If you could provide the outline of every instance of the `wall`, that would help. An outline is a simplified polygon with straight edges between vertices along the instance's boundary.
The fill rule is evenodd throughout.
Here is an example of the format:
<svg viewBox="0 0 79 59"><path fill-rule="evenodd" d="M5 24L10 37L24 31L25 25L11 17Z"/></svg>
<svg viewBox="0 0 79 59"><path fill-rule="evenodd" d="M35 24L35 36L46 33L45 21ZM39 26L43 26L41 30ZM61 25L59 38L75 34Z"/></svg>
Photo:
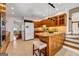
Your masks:
<svg viewBox="0 0 79 59"><path fill-rule="evenodd" d="M12 42L13 38L13 32L14 22L21 22L22 23L23 22L22 19L23 18L9 16L6 16L6 31L9 31L10 33L10 39Z"/></svg>

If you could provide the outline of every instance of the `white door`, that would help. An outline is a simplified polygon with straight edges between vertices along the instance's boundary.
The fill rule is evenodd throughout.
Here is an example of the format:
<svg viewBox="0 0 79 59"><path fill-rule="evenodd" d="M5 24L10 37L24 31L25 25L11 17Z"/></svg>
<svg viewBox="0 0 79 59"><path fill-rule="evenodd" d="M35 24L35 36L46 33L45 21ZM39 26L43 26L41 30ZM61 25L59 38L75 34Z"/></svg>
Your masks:
<svg viewBox="0 0 79 59"><path fill-rule="evenodd" d="M25 22L25 40L33 39L34 37L34 24L30 22Z"/></svg>

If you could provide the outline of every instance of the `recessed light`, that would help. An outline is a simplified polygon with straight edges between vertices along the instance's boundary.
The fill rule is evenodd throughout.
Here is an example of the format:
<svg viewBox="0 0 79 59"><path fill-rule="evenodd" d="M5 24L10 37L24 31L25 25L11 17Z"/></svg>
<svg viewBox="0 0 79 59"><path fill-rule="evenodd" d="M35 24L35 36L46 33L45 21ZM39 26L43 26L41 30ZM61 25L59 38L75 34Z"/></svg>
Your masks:
<svg viewBox="0 0 79 59"><path fill-rule="evenodd" d="M11 7L11 10L14 10L14 7Z"/></svg>

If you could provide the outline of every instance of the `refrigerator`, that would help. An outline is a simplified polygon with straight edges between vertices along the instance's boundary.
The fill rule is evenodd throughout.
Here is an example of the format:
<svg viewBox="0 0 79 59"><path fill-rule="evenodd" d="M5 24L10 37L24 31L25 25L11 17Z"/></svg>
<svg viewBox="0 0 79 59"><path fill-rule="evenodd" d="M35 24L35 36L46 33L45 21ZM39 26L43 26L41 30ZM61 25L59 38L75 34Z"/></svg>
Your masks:
<svg viewBox="0 0 79 59"><path fill-rule="evenodd" d="M34 23L32 22L24 22L24 40L29 40L34 39Z"/></svg>

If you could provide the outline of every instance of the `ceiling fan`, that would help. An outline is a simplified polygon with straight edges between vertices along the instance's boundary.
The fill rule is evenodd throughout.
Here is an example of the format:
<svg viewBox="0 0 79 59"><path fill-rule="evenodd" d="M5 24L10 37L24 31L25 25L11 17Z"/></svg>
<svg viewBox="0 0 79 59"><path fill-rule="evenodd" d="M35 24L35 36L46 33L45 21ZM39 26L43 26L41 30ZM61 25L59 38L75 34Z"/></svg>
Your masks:
<svg viewBox="0 0 79 59"><path fill-rule="evenodd" d="M56 7L52 4L54 3L48 3L48 5L49 5L54 8ZM48 18L48 20L52 20L54 19Z"/></svg>
<svg viewBox="0 0 79 59"><path fill-rule="evenodd" d="M51 7L55 8L55 7L52 3L48 3Z"/></svg>

